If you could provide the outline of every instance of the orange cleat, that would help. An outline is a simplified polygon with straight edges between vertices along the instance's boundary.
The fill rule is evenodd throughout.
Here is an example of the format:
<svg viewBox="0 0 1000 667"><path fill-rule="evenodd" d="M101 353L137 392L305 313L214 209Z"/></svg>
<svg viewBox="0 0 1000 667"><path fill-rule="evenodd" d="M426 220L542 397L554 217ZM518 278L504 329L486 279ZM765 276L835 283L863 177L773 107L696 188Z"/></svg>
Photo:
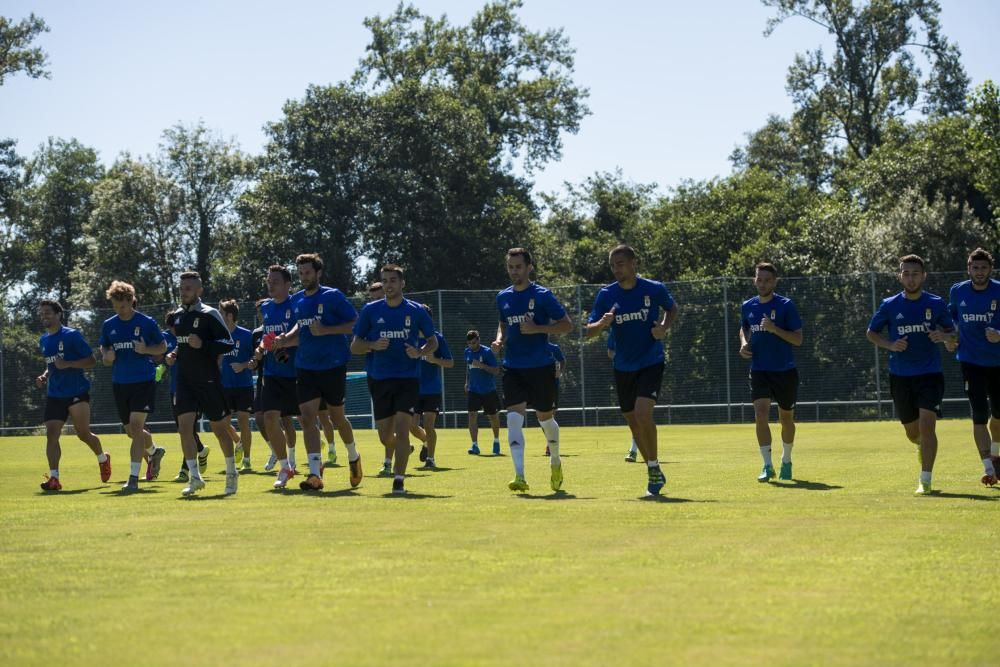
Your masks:
<svg viewBox="0 0 1000 667"><path fill-rule="evenodd" d="M360 454L357 459L349 462L350 476L350 483L352 487L357 487L361 482L363 478L363 472Z"/></svg>
<svg viewBox="0 0 1000 667"><path fill-rule="evenodd" d="M112 473L111 462L111 458L110 453L106 453L107 458L104 463L99 463L99 468L101 480L103 482L107 482L110 480Z"/></svg>

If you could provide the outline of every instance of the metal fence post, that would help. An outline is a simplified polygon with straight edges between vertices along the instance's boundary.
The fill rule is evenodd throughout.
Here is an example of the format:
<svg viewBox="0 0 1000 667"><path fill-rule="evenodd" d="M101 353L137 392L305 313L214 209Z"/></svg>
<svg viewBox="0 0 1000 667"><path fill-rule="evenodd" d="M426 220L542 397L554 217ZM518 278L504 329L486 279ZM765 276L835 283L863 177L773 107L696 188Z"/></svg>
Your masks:
<svg viewBox="0 0 1000 667"><path fill-rule="evenodd" d="M879 361L879 350L878 346L873 345L874 351L874 370L876 389L876 397L878 414L878 418L882 419L882 406ZM876 312L878 305L876 291L875 272L871 270L870 275L871 297L871 313Z"/></svg>
<svg viewBox="0 0 1000 667"><path fill-rule="evenodd" d="M442 383L441 402L442 400L441 411L444 417L442 426L447 429L447 414L446 397L447 393L446 388L446 378L443 367L439 367L438 371L441 375ZM444 336L444 324L442 294L442 289L437 290L437 309L439 321L439 330ZM457 426L457 422L453 424ZM457 419L457 414L454 419Z"/></svg>
<svg viewBox="0 0 1000 667"><path fill-rule="evenodd" d="M726 380L727 423L732 423L731 386L729 327L728 298L728 279L722 276L724 325L724 352Z"/></svg>
<svg viewBox="0 0 1000 667"><path fill-rule="evenodd" d="M2 331L0 331L0 427L6 426L5 397L5 373L4 369L5 363L4 345L5 345Z"/></svg>
<svg viewBox="0 0 1000 667"><path fill-rule="evenodd" d="M581 399L580 397L581 409L581 426L586 426L586 368L584 364L584 343L583 326L578 327L578 336L580 341L579 348ZM581 291L581 285L577 284L576 289L577 313L583 313Z"/></svg>

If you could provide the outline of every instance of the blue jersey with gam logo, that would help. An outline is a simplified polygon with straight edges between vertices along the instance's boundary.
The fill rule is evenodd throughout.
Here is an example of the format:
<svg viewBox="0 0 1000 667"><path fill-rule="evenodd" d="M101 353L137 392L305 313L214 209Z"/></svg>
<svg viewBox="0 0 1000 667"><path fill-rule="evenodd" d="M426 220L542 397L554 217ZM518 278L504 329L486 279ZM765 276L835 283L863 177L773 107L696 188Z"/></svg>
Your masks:
<svg viewBox="0 0 1000 667"><path fill-rule="evenodd" d="M939 348L930 340L928 332L935 329L951 330L954 325L944 300L938 296L923 291L917 300L908 299L902 292L882 301L869 325L869 331L880 332L884 327L888 329L887 339L892 342L906 336L907 348L900 352L889 351L889 369L891 374L901 376L912 376L942 372L942 367Z"/></svg>

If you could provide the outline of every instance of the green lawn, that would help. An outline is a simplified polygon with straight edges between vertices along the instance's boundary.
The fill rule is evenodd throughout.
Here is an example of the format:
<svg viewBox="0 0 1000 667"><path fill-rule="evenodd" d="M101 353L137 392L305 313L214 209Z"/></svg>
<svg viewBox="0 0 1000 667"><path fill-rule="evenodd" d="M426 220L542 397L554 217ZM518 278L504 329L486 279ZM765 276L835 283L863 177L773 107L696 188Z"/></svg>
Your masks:
<svg viewBox="0 0 1000 667"><path fill-rule="evenodd" d="M389 497L390 480L375 478L381 457L372 431L357 433L368 476L359 488L350 492L346 466L326 470L326 493L271 492L272 475L244 474L238 496L222 498L222 459L214 446L204 493L184 500L172 478L179 463L177 436L159 439L169 449L162 478L132 497L117 493L127 473L127 445L123 436L103 437L115 463L113 483L100 484L93 455L72 436L63 436L62 493L44 495L37 489L46 468L42 438L0 439L0 665L67 665L511 665L806 664L998 664L1000 644L996 615L1000 490L983 488L969 421L942 422L935 497L913 497L918 472L914 451L897 423L805 424L799 426L794 483L757 484L760 465L751 426L663 426L659 432L668 493L660 502L644 499L644 466L622 462L628 439L623 428L563 428L565 494L550 494L540 429L529 430L528 495L517 496L505 488L513 473L509 457L468 457L465 431L442 431L436 473L413 470L406 497ZM258 441L254 464L261 469L265 445Z"/></svg>

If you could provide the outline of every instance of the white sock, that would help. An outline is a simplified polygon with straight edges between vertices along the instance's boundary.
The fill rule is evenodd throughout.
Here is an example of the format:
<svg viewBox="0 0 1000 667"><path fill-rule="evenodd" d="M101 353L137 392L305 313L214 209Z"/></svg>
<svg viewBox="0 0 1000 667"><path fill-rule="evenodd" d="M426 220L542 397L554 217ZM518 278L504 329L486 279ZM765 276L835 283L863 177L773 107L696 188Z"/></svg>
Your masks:
<svg viewBox="0 0 1000 667"><path fill-rule="evenodd" d="M394 476L394 480L399 481L404 481L405 477L404 475L395 474Z"/></svg>
<svg viewBox="0 0 1000 667"><path fill-rule="evenodd" d="M289 463L287 459L279 459L278 462L279 472L289 468Z"/></svg>
<svg viewBox="0 0 1000 667"><path fill-rule="evenodd" d="M201 478L197 457L191 459L187 459L188 470L191 478Z"/></svg>
<svg viewBox="0 0 1000 667"><path fill-rule="evenodd" d="M296 462L295 449L294 447L287 447L287 459L290 467L293 469L297 468Z"/></svg>
<svg viewBox="0 0 1000 667"><path fill-rule="evenodd" d="M328 452L333 453L337 452L336 451L336 447L334 442L329 442L328 444L327 442Z"/></svg>
<svg viewBox="0 0 1000 667"><path fill-rule="evenodd" d="M932 480L932 473L929 471L921 471L920 476L920 481L924 483L930 483Z"/></svg>
<svg viewBox="0 0 1000 667"><path fill-rule="evenodd" d="M130 462L130 476L138 477L140 470L141 466L141 462Z"/></svg>
<svg viewBox="0 0 1000 667"><path fill-rule="evenodd" d="M559 453L559 426L553 417L549 419L539 423L546 437L551 457L550 462L553 466L561 464Z"/></svg>
<svg viewBox="0 0 1000 667"><path fill-rule="evenodd" d="M145 449L145 453L150 456L152 456L155 452L155 448L156 450L155 444L151 444Z"/></svg>
<svg viewBox="0 0 1000 667"><path fill-rule="evenodd" d="M525 446L522 428L525 420L524 416L515 412L509 412L507 416L508 440L515 469L515 476L524 477L524 448Z"/></svg>
<svg viewBox="0 0 1000 667"><path fill-rule="evenodd" d="M390 466L392 462L391 458L385 458L383 464L385 466Z"/></svg>
<svg viewBox="0 0 1000 667"><path fill-rule="evenodd" d="M99 463L103 463L107 461L108 457L108 454L102 451L102 453L97 455L97 459Z"/></svg>
<svg viewBox="0 0 1000 667"><path fill-rule="evenodd" d="M227 474L232 474L237 472L236 464L235 461L235 457L225 457L225 462Z"/></svg>
<svg viewBox="0 0 1000 667"><path fill-rule="evenodd" d="M308 466L310 475L321 476L322 470L322 457L320 453L309 453L307 456Z"/></svg>
<svg viewBox="0 0 1000 667"><path fill-rule="evenodd" d="M54 478L58 479L59 477L59 473L58 469L50 469L49 477Z"/></svg>
<svg viewBox="0 0 1000 667"><path fill-rule="evenodd" d="M646 461L648 469L649 468L655 468L659 466L659 463L657 459L653 459L651 460Z"/></svg>
<svg viewBox="0 0 1000 667"><path fill-rule="evenodd" d="M795 443L790 443L782 442L782 464L791 463L791 456L793 445Z"/></svg>
<svg viewBox="0 0 1000 667"><path fill-rule="evenodd" d="M1000 456L1000 442L993 441L995 442L991 442L991 456L995 457Z"/></svg>
<svg viewBox="0 0 1000 667"><path fill-rule="evenodd" d="M996 472L995 468L992 461L991 456L986 458L982 459L985 474L995 476Z"/></svg>
<svg viewBox="0 0 1000 667"><path fill-rule="evenodd" d="M771 445L760 446L760 452L765 466L773 466L772 459L772 452Z"/></svg>
<svg viewBox="0 0 1000 667"><path fill-rule="evenodd" d="M349 461L355 461L359 458L359 454L357 451L355 442L351 442L349 443L345 443L345 447L347 451Z"/></svg>
<svg viewBox="0 0 1000 667"><path fill-rule="evenodd" d="M635 456L638 452L637 444L634 438L632 438L630 452L631 455Z"/></svg>
<svg viewBox="0 0 1000 667"><path fill-rule="evenodd" d="M472 447L478 447L478 442L474 440L473 440L471 444Z"/></svg>

